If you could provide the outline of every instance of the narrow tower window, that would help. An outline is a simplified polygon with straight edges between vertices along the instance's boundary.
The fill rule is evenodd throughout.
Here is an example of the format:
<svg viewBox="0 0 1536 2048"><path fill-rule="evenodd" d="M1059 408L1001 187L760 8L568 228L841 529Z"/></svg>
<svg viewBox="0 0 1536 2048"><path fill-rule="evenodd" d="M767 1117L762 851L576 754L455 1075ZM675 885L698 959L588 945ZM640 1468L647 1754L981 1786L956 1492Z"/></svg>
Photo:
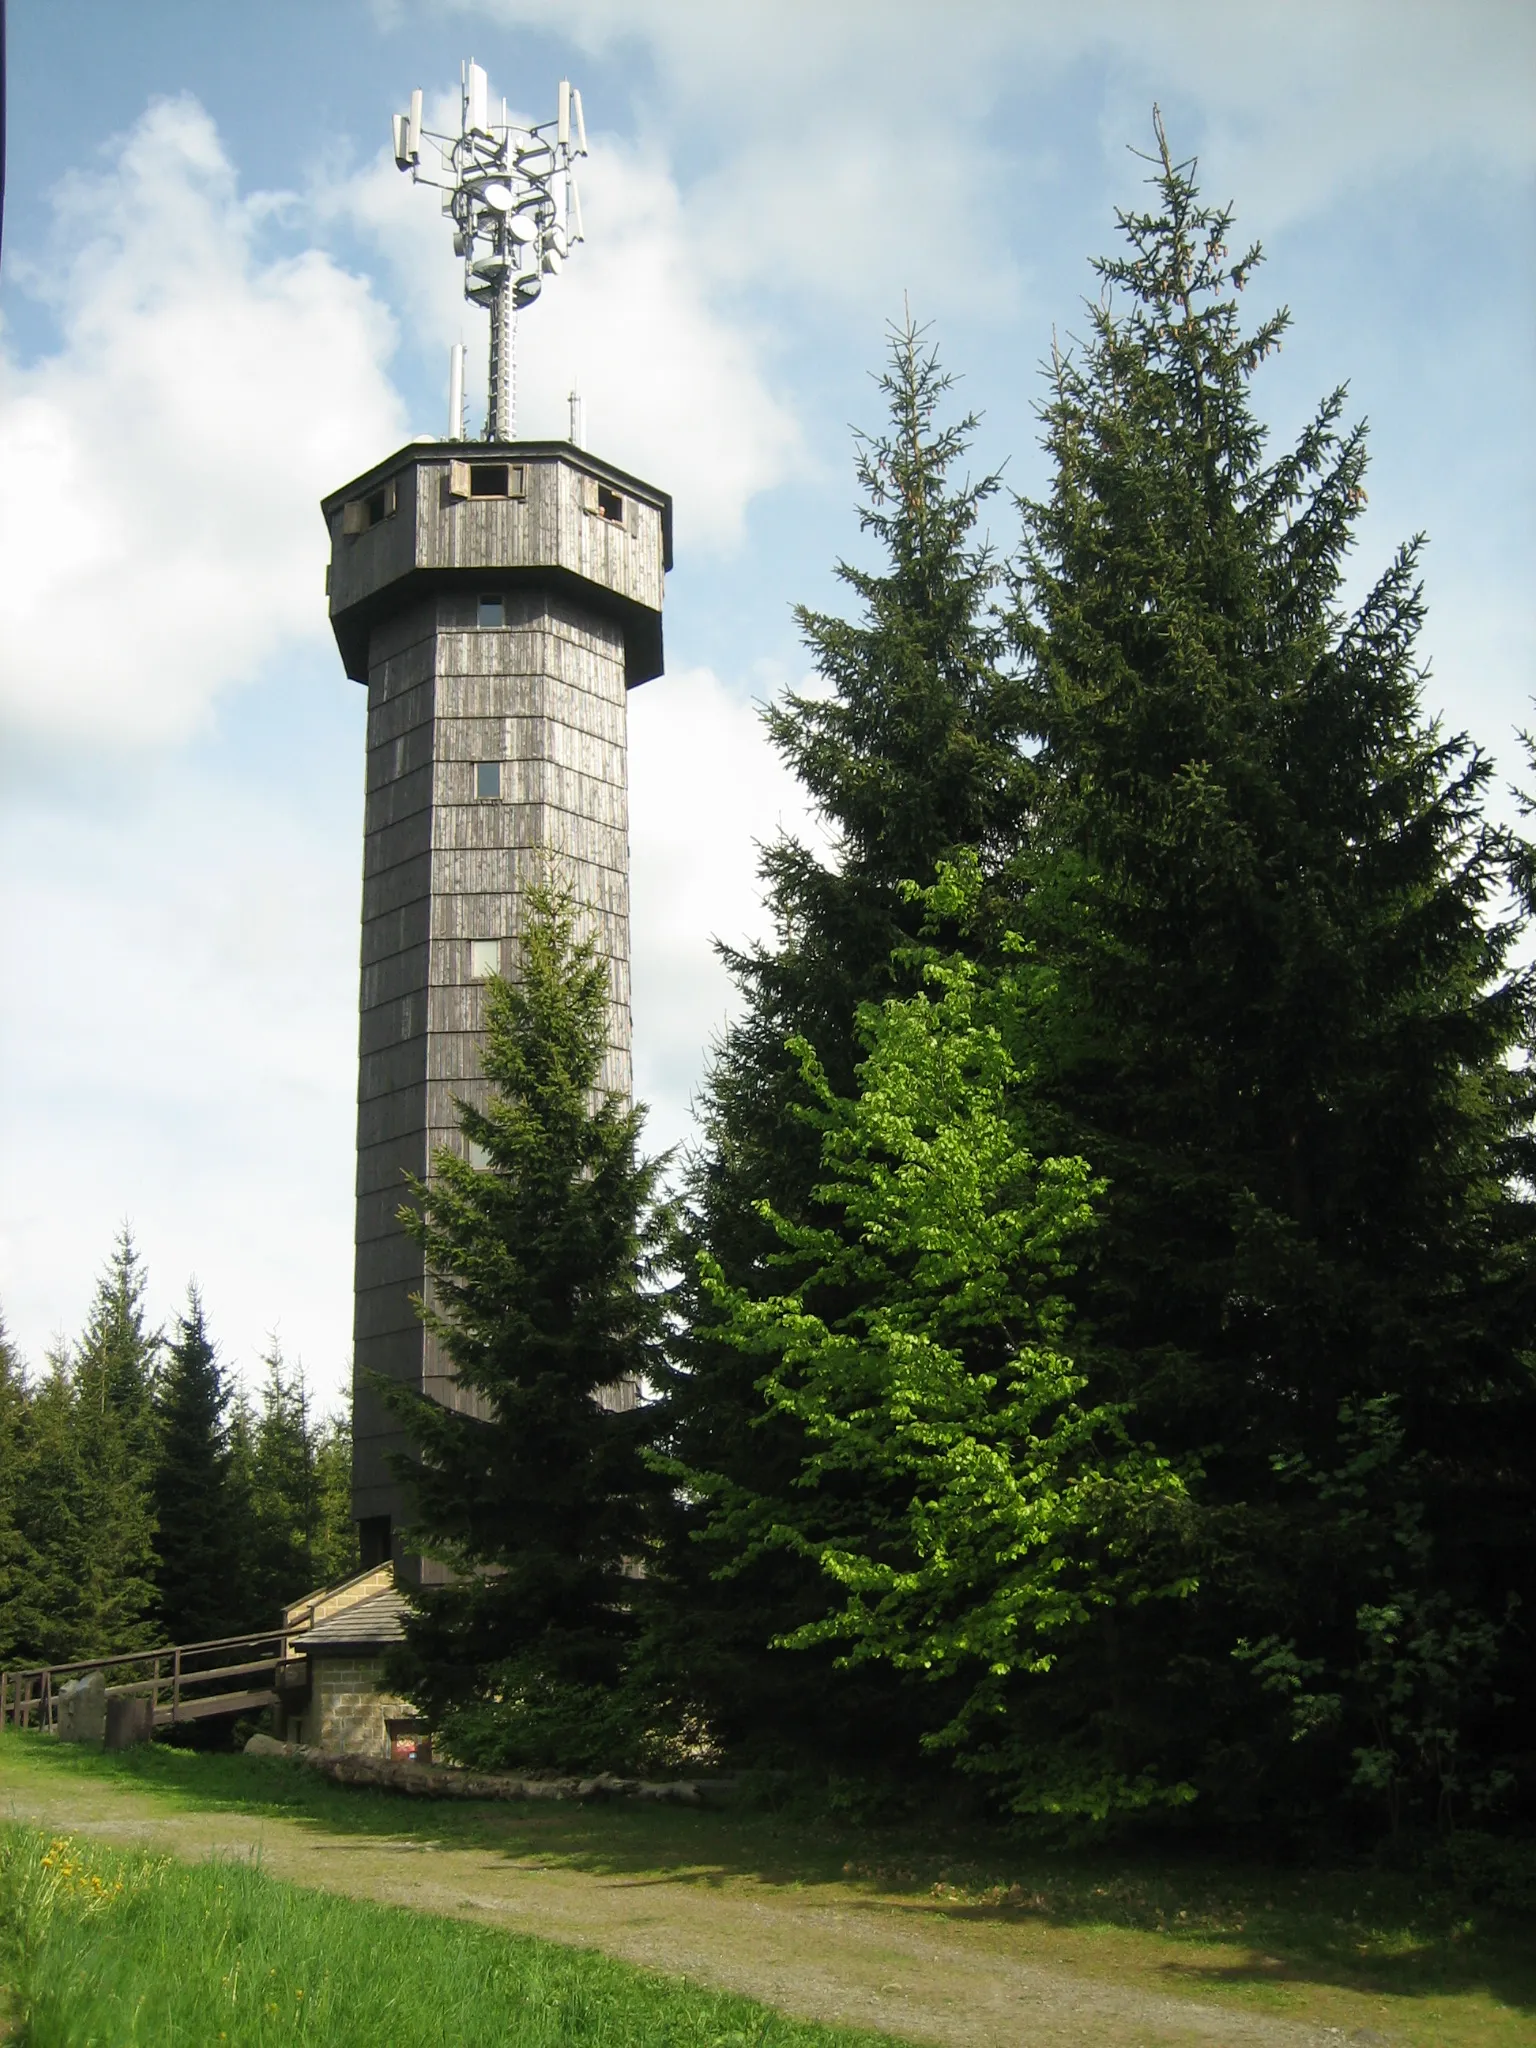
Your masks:
<svg viewBox="0 0 1536 2048"><path fill-rule="evenodd" d="M498 799L501 794L501 763L497 761L483 761L476 764L475 791L477 799Z"/></svg>
<svg viewBox="0 0 1536 2048"><path fill-rule="evenodd" d="M500 971L501 943L500 939L477 939L470 942L470 962L471 978L481 980Z"/></svg>
<svg viewBox="0 0 1536 2048"><path fill-rule="evenodd" d="M480 595L478 600L477 623L480 628L501 629L505 623L505 607L503 598L498 594Z"/></svg>

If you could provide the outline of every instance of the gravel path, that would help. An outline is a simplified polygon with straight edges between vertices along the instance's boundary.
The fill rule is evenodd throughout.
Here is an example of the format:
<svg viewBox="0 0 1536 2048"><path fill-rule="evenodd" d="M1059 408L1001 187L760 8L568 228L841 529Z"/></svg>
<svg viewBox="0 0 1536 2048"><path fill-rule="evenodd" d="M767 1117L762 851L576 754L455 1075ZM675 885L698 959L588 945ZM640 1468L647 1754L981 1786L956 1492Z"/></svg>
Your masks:
<svg viewBox="0 0 1536 2048"><path fill-rule="evenodd" d="M196 1860L212 1855L256 1857L271 1874L302 1884L588 1947L652 1969L747 1995L790 2014L952 2048L1153 2048L1153 2044L1220 2044L1220 2048L1338 2048L1342 2042L1389 2042L1392 2036L1299 2024L1238 2009L1158 1995L1031 1961L1016 1928L949 1921L929 1907L874 1900L833 1885L790 1887L743 1879L595 1875L496 1850L334 1834L306 1822L168 1810L152 1798L110 1786L78 1784L42 1792L33 1780L24 1787L0 1785L0 1810L16 1820Z"/></svg>

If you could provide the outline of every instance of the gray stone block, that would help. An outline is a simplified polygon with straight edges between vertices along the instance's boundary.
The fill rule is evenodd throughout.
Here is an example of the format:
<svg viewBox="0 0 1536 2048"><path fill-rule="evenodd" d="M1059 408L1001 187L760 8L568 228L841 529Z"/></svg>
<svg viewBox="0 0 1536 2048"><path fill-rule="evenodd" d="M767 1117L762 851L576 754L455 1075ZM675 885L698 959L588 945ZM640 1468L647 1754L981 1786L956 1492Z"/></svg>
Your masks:
<svg viewBox="0 0 1536 2048"><path fill-rule="evenodd" d="M64 1685L56 1694L56 1727L58 1738L66 1742L101 1742L105 1740L107 1725L107 1707L106 1680L103 1673L97 1670Z"/></svg>

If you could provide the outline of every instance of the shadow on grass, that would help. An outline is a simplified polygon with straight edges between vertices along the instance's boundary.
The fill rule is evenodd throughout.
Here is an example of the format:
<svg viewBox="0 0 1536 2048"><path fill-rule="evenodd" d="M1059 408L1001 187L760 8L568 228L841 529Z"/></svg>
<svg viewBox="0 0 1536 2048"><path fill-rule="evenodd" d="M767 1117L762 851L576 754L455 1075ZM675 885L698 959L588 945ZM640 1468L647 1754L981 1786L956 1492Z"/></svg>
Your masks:
<svg viewBox="0 0 1536 2048"><path fill-rule="evenodd" d="M1321 1986L1397 1999L1486 1993L1517 2012L1536 2015L1536 1946L1529 1927L1427 1892L1410 1876L1369 1868L1280 1868L1152 1848L1091 1853L1055 1851L978 1825L867 1828L815 1813L691 1809L632 1805L458 1805L333 1786L294 1761L180 1751L163 1745L111 1755L13 1731L0 1731L0 1792L76 1781L138 1792L174 1808L282 1819L364 1844L389 1839L421 1849L484 1849L531 1868L559 1868L634 1885L754 1883L772 1888L837 1887L843 1906L866 1905L959 1923L1144 1936L1136 1961L1174 1991Z"/></svg>

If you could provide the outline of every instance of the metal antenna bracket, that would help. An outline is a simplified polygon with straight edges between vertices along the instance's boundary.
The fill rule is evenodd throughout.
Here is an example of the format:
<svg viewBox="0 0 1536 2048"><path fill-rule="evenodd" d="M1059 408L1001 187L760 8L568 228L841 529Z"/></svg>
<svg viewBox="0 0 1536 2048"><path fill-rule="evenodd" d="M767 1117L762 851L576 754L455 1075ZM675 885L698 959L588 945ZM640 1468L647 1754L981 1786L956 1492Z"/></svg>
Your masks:
<svg viewBox="0 0 1536 2048"><path fill-rule="evenodd" d="M472 60L461 67L460 131L457 135L440 134L422 127L422 91L413 91L409 112L393 117L394 156L399 170L444 193L443 210L452 222L454 251L465 261L465 297L490 312L488 397L485 439L509 441L515 432L515 323L517 311L538 299L546 279L557 275L574 246L584 239L573 163L588 153L580 94L562 79L555 120L525 128L510 122L504 100L497 120L490 111L487 73ZM441 161L441 178L422 171L422 141L431 142Z"/></svg>

